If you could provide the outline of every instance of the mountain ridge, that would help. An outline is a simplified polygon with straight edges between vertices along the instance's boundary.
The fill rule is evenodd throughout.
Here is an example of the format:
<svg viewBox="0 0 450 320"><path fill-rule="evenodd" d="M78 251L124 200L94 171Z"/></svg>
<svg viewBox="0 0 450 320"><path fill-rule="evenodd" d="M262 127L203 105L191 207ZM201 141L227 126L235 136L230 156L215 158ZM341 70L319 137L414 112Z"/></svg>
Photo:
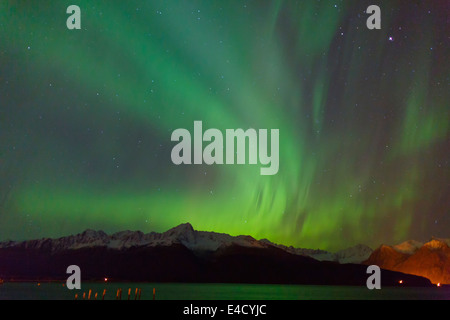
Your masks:
<svg viewBox="0 0 450 320"><path fill-rule="evenodd" d="M450 239L432 237L430 241L424 243L412 240L406 241L398 245L391 246L387 245L382 245L373 251L369 258L361 263L368 265L375 264L384 269L416 275L428 278L434 284L450 284Z"/></svg>
<svg viewBox="0 0 450 320"><path fill-rule="evenodd" d="M330 285L349 285L366 286L367 276L367 266L357 263L339 263L339 258L343 261L359 260L361 252L367 254L367 247L361 245L333 254L324 251L289 247L274 244L267 240L257 240L250 236L232 236L227 234L194 230L191 224L185 223L161 233L153 232L145 234L140 231L121 231L109 235L104 232L88 229L79 234L53 239L46 238L26 241L9 241L0 243L0 277L9 281L47 281L67 279L66 268L74 264L81 268L83 280L97 281L106 278L116 281L175 282L216 283L256 283L279 284ZM422 277L382 269L381 285L398 286L401 278L404 286L431 286L430 280Z"/></svg>
<svg viewBox="0 0 450 320"><path fill-rule="evenodd" d="M408 240L396 245L387 245L383 244L374 250L367 246L360 244L333 253L324 250L316 249L297 248L273 243L266 239L257 240L247 235L232 236L228 234L208 231L196 231L190 223L184 223L160 233L156 232L144 233L140 231L132 231L128 230L116 232L109 235L100 230L87 229L80 233L53 239L48 238L20 241L10 241L0 242L0 249L11 249L36 250L53 255L75 250L91 249L95 251L100 248L121 251L130 249L143 250L153 248L181 246L197 256L210 256L218 252L226 252L226 248L233 247L241 247L253 250L266 249L275 249L297 256L311 258L317 261L344 264L360 264L367 265L374 264L383 269L426 277L434 283L450 284L450 239L433 238L425 243L413 240Z"/></svg>
<svg viewBox="0 0 450 320"><path fill-rule="evenodd" d="M80 233L73 235L65 236L57 238L47 238L19 241L10 241L0 242L0 248L15 247L31 248L38 249L42 248L54 253L66 250L79 249L89 247L106 247L112 249L121 249L142 246L169 246L178 242L193 251L215 251L224 246L237 245L248 247L262 248L275 247L292 254L310 257L320 261L332 261L342 263L359 263L365 260L369 257L373 250L367 246L361 244L338 251L334 253L319 249L297 248L274 243L267 239L258 240L248 235L244 235L232 236L228 234L209 231L196 231L190 223L183 223L161 233L156 232L144 233L141 231L134 231L126 230L113 233L110 236L101 230L97 230L87 229Z"/></svg>

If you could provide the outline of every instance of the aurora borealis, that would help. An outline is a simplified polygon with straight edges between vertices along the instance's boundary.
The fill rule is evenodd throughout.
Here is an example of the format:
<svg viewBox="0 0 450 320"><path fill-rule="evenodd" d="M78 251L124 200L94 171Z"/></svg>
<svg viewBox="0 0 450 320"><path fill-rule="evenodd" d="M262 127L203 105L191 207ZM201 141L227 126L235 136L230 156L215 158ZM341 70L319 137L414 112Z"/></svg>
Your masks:
<svg viewBox="0 0 450 320"><path fill-rule="evenodd" d="M0 240L64 236L89 228L112 232L124 230L163 231L188 221L198 230L248 235L298 247L337 250L360 243L375 247L383 243L393 244L410 239L428 239L432 236L449 238L449 111L450 39L448 1L377 1L382 13L381 30L367 30L365 12L371 1L246 1L242 0L220 1L115 1L4 1L0 1ZM204 128L280 129L279 171L275 176L261 176L257 165L174 165L170 158L172 148L171 133L179 127L191 130L195 120L203 121ZM66 29L66 8L73 3L81 7L81 30Z"/></svg>

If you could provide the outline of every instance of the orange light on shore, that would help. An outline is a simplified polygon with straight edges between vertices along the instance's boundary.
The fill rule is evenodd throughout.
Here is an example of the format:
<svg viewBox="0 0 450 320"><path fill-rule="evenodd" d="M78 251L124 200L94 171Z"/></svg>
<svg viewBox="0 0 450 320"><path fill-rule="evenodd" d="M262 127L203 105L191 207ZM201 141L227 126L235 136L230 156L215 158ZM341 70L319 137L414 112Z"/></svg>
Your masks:
<svg viewBox="0 0 450 320"><path fill-rule="evenodd" d="M403 282L403 280L401 280L400 279L399 284L402 284Z"/></svg>
<svg viewBox="0 0 450 320"><path fill-rule="evenodd" d="M440 283L437 283L437 287L440 287L441 286Z"/></svg>
<svg viewBox="0 0 450 320"><path fill-rule="evenodd" d="M107 282L108 280L109 279L105 277L104 280L104 282Z"/></svg>

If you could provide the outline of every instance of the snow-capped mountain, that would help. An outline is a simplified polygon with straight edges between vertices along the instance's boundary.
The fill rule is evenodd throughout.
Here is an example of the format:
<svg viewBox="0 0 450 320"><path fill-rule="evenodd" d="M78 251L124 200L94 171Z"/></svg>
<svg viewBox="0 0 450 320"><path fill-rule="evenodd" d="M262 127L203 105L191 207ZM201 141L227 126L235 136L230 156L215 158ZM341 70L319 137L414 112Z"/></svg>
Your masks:
<svg viewBox="0 0 450 320"><path fill-rule="evenodd" d="M367 264L375 264L384 269L422 276L428 278L432 283L439 284L450 284L450 239L445 239L433 238L429 242L423 243L416 241L410 240L397 245L391 246L383 245L376 249L364 263Z"/></svg>
<svg viewBox="0 0 450 320"><path fill-rule="evenodd" d="M343 264L348 263L360 263L368 258L373 251L372 249L367 246L361 244L356 246L341 250L335 253L330 252L318 249L295 248L291 246L288 247L283 245L271 243L268 239L264 239L260 241L284 250L292 254L307 256L315 259L319 261L329 261L338 262Z"/></svg>
<svg viewBox="0 0 450 320"><path fill-rule="evenodd" d="M45 238L41 239L23 241L19 242L13 241L4 242L0 243L0 248L5 248L18 247L26 249L40 249L55 252L61 251L69 249L76 249L88 246L90 247L101 246L105 246L109 241L109 236L102 231L96 231L88 229L82 233L56 239Z"/></svg>
<svg viewBox="0 0 450 320"><path fill-rule="evenodd" d="M102 231L87 230L79 234L55 239L43 238L45 239L23 241L19 242L13 241L9 241L0 243L0 248L16 247L20 247L28 249L45 249L54 252L91 247L107 247L113 249L120 249L143 246L169 246L176 243L181 244L192 250L205 250L214 251L221 247L234 244L246 247L267 247L267 244L256 240L249 236L232 236L220 233L200 231L196 231L189 223L185 223L171 229L162 233L153 232L146 234L139 231L123 231L108 235Z"/></svg>
<svg viewBox="0 0 450 320"><path fill-rule="evenodd" d="M358 245L342 250L339 251L335 253L336 261L340 263L360 263L363 261L367 260L369 258L373 251L374 250L369 247L365 245L359 244Z"/></svg>
<svg viewBox="0 0 450 320"><path fill-rule="evenodd" d="M414 254L419 248L423 246L423 243L418 241L413 240L409 240L400 244L392 246L393 249L398 252L406 254Z"/></svg>
<svg viewBox="0 0 450 320"><path fill-rule="evenodd" d="M262 248L275 247L292 254L310 257L320 261L333 261L341 263L359 263L367 259L373 250L366 246L360 245L333 253L321 250L288 247L283 245L273 243L266 239L261 240L257 240L249 236L232 236L227 234L221 233L194 230L191 224L185 223L171 229L165 232L161 233L152 232L147 234L139 231L123 231L108 235L102 231L87 230L79 234L55 239L48 239L48 238L18 242L11 241L0 243L0 248L17 247L28 249L43 249L53 253L62 251L93 247L103 247L119 250L134 247L145 247L168 246L175 244L181 244L190 250L195 251L213 251L233 245L252 248Z"/></svg>
<svg viewBox="0 0 450 320"><path fill-rule="evenodd" d="M194 230L190 224L186 223L161 233L152 232L147 234L137 231L123 231L109 235L102 231L87 230L79 234L55 239L43 239L17 242L11 241L0 243L0 278L10 280L34 281L63 280L67 279L67 266L75 264L81 268L83 279L96 281L107 278L117 281L220 283L255 283L325 285L351 285L366 286L367 268L364 264L349 264L345 262L357 262L371 250L364 246L358 246L335 253L318 250L295 248L274 244L267 240L257 240L249 236L232 236L227 234ZM409 286L431 286L430 282L424 278L385 270L383 274L383 285L398 286L398 279L404 279ZM344 263L334 263L340 261Z"/></svg>

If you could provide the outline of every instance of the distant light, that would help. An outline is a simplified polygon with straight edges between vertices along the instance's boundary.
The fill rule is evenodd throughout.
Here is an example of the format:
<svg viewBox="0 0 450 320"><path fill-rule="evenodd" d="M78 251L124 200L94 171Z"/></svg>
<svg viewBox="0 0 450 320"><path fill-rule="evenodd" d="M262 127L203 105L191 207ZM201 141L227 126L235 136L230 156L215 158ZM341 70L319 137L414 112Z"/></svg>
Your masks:
<svg viewBox="0 0 450 320"><path fill-rule="evenodd" d="M108 278L105 277L104 280L106 283L108 280Z"/></svg>
<svg viewBox="0 0 450 320"><path fill-rule="evenodd" d="M402 284L403 282L403 280L401 280L400 279L399 284Z"/></svg>
<svg viewBox="0 0 450 320"><path fill-rule="evenodd" d="M440 283L437 283L437 287L440 287L441 286Z"/></svg>

